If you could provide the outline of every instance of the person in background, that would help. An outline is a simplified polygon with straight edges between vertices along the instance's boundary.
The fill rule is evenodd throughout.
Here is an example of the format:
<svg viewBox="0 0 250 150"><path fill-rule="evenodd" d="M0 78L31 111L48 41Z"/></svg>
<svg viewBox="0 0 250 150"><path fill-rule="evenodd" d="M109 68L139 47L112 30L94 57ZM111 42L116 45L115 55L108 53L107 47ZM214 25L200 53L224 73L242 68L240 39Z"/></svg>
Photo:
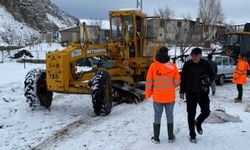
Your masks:
<svg viewBox="0 0 250 150"><path fill-rule="evenodd" d="M188 61L192 59L191 53L189 56L188 54L188 58L187 56L186 61Z"/></svg>
<svg viewBox="0 0 250 150"><path fill-rule="evenodd" d="M238 93L238 97L234 99L236 103L240 103L242 102L243 88L243 84L246 84L247 72L249 69L250 71L249 63L248 65L247 59L245 55L246 54L240 53L237 61L237 65L234 71L233 78L232 82L236 84L237 86Z"/></svg>
<svg viewBox="0 0 250 150"><path fill-rule="evenodd" d="M185 63L183 67L181 75L180 94L180 98L183 99L185 94L186 96L187 107L188 121L190 140L189 138L190 142L195 143L196 143L196 136L195 127L196 125L196 129L199 134L203 134L202 125L203 121L209 116L210 112L210 100L208 94L209 96L209 88L210 82L214 80L214 74L212 69L208 62L206 60L202 59L202 50L199 48L194 48L191 53L192 59L186 62ZM199 116L195 119L196 113L197 104L199 104L201 112Z"/></svg>
<svg viewBox="0 0 250 150"><path fill-rule="evenodd" d="M146 81L145 98L148 99L152 97L153 100L154 116L153 130L154 136L151 138L152 142L156 143L160 143L159 135L160 135L161 118L164 107L165 109L166 116L167 120L168 140L169 143L173 143L175 140L175 136L173 132L174 130L174 118L173 114L176 95L175 89L180 83L180 76L177 68L175 64L171 62L170 63L170 58L168 55L168 49L165 47L161 47L157 53L155 59L155 61L151 64L147 74Z"/></svg>
<svg viewBox="0 0 250 150"><path fill-rule="evenodd" d="M212 68L214 74L216 77L217 71L218 73L218 68L216 62L215 62L212 60L213 56L212 54L208 54L207 59L208 57L208 62ZM216 89L215 80L211 81L211 83L212 95L215 95Z"/></svg>

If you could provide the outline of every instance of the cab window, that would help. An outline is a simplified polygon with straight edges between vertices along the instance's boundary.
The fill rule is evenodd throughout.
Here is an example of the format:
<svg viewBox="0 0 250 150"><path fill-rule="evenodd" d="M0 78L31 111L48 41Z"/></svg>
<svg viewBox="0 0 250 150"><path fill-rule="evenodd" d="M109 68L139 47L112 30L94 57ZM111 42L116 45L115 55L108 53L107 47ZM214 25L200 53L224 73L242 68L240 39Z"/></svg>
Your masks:
<svg viewBox="0 0 250 150"><path fill-rule="evenodd" d="M221 65L222 59L221 57L217 57L216 56L215 61L217 65Z"/></svg>
<svg viewBox="0 0 250 150"><path fill-rule="evenodd" d="M228 60L228 58L227 57L223 57L223 65L229 65Z"/></svg>
<svg viewBox="0 0 250 150"><path fill-rule="evenodd" d="M113 40L118 41L123 40L125 28L125 22L129 23L128 24L128 30L130 38L131 39L133 39L133 20L132 16L115 16L111 18L111 32L112 38Z"/></svg>
<svg viewBox="0 0 250 150"><path fill-rule="evenodd" d="M231 58L229 58L229 64L232 65L236 65L236 62Z"/></svg>

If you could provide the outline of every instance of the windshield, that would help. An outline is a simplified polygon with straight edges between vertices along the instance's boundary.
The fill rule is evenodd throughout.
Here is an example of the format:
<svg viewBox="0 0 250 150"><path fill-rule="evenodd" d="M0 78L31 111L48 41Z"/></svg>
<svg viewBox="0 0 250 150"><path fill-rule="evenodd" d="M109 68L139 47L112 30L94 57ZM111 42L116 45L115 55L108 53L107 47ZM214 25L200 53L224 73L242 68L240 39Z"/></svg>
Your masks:
<svg viewBox="0 0 250 150"><path fill-rule="evenodd" d="M238 35L228 35L227 41L227 45L233 46L237 46L235 45L239 43L238 39Z"/></svg>
<svg viewBox="0 0 250 150"><path fill-rule="evenodd" d="M221 65L222 59L222 57L215 57L215 61L217 65Z"/></svg>
<svg viewBox="0 0 250 150"><path fill-rule="evenodd" d="M132 16L116 16L111 18L111 25L112 39L116 41L117 40L123 40L124 37L125 25L126 20L128 24L128 31L130 40L131 39L133 39L134 32L133 31L133 20Z"/></svg>
<svg viewBox="0 0 250 150"><path fill-rule="evenodd" d="M248 52L250 49L250 35L246 34L247 35L241 35L240 38L240 50L243 52Z"/></svg>
<svg viewBox="0 0 250 150"><path fill-rule="evenodd" d="M94 44L100 44L100 27L96 26L88 26L87 30L88 28L88 33L90 41Z"/></svg>
<svg viewBox="0 0 250 150"><path fill-rule="evenodd" d="M250 49L250 35L246 34L240 34L238 35L228 35L227 38L227 45L230 46L235 46L240 47L240 50L243 51L249 51Z"/></svg>

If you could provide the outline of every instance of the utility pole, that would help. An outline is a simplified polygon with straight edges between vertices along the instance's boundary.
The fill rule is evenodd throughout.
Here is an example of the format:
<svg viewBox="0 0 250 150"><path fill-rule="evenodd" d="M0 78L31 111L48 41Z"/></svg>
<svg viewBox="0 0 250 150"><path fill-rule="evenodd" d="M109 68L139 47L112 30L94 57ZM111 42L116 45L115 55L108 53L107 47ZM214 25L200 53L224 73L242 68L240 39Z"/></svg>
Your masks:
<svg viewBox="0 0 250 150"><path fill-rule="evenodd" d="M5 62L4 61L4 51L2 49L2 59L1 63Z"/></svg>
<svg viewBox="0 0 250 150"><path fill-rule="evenodd" d="M143 4L142 0L137 0L137 8L141 10L142 12L142 8Z"/></svg>

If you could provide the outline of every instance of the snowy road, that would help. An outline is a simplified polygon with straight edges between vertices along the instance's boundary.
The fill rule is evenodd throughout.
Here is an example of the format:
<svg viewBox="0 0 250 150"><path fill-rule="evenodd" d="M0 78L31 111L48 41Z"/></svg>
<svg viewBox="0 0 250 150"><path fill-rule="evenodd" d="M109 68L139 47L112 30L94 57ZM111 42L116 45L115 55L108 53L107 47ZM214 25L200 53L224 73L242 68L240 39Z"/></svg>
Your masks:
<svg viewBox="0 0 250 150"><path fill-rule="evenodd" d="M17 149L31 149L33 148L46 150L51 149L66 150L70 149L101 150L149 150L154 149L191 150L219 150L223 149L232 150L248 150L250 146L250 113L244 112L246 105L250 103L250 82L244 88L243 104L236 104L232 102L237 93L235 85L227 82L223 87L218 86L217 96L211 97L211 110L219 109L223 109L229 114L240 117L243 122L235 123L214 124L204 123L204 134L198 137L198 144L191 144L188 140L188 130L186 118L186 111L185 103L177 99L175 107L175 133L178 140L172 144L167 143L167 136L166 121L165 117L162 118L161 141L158 145L151 143L150 138L152 135L153 110L151 101L146 101L138 105L132 104L122 104L113 108L111 114L105 117L95 117L92 107L91 98L89 95L77 95L55 94L51 109L51 111L41 109L33 112L28 108L23 95L23 82L25 75L31 68L44 67L44 65L27 65L28 69L24 69L22 64L9 63L5 64L0 64L1 73L0 80L0 134L2 137L0 141L0 150Z"/></svg>

